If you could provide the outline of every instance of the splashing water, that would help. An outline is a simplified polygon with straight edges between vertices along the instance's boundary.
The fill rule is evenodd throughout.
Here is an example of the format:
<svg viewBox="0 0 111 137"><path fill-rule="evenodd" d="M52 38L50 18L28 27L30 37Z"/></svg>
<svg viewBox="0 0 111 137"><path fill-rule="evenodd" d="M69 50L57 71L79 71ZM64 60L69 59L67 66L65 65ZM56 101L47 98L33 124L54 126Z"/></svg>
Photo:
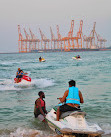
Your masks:
<svg viewBox="0 0 111 137"><path fill-rule="evenodd" d="M10 79L4 79L6 80L2 79L0 81L0 90L4 91L5 90L22 90L24 88L32 88L36 86L36 87L41 88L49 87L54 85L54 83L55 85L54 80L46 79L34 79L29 83L30 82L26 83L14 83L14 81Z"/></svg>

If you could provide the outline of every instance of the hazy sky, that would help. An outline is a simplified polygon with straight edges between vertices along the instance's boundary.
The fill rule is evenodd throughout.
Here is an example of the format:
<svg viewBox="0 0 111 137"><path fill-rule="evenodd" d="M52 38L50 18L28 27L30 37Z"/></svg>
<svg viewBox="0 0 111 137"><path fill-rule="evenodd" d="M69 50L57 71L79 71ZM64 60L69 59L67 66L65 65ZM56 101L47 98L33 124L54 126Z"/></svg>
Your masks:
<svg viewBox="0 0 111 137"><path fill-rule="evenodd" d="M49 27L51 26L56 36L56 24L58 24L59 25L62 36L66 36L67 32L69 31L70 25L71 20L74 19L75 22L74 35L76 35L76 30L77 30L79 26L79 22L82 18L83 22L83 33L87 35L89 34L92 29L93 25L93 24L96 20L96 32L100 34L102 36L107 39L107 46L111 46L111 0L0 0L0 53L3 52L18 52L18 30L17 25L20 24L22 33L24 33L23 30L24 26L28 32L28 27L30 27L35 34L40 38L40 36L38 28L40 27L41 29L48 38L50 38L50 31Z"/></svg>

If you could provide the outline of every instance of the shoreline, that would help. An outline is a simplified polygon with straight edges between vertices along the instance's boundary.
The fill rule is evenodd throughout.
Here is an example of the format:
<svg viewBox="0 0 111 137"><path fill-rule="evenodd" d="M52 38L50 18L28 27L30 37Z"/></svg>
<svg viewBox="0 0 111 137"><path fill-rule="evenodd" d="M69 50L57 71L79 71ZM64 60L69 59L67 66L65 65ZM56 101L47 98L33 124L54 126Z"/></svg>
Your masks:
<svg viewBox="0 0 111 137"><path fill-rule="evenodd" d="M49 53L58 52L81 52L94 51L111 51L111 49L109 48L105 48L107 49L74 49L73 51L73 49L69 51L53 50L45 50L47 51L43 50L38 51L26 52L12 52L0 53L1 54L17 54L30 53L47 53L51 52Z"/></svg>

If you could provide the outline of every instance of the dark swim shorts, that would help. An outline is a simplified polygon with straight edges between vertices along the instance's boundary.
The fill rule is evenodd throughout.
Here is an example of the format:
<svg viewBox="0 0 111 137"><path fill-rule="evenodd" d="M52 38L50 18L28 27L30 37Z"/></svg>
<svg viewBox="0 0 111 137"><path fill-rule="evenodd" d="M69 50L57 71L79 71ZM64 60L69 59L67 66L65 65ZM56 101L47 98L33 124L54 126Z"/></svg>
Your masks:
<svg viewBox="0 0 111 137"><path fill-rule="evenodd" d="M22 78L22 75L17 75L16 78Z"/></svg>
<svg viewBox="0 0 111 137"><path fill-rule="evenodd" d="M69 106L70 105L65 104L61 106L60 107L60 112L75 111L80 110L81 110L80 107L80 105L78 108Z"/></svg>

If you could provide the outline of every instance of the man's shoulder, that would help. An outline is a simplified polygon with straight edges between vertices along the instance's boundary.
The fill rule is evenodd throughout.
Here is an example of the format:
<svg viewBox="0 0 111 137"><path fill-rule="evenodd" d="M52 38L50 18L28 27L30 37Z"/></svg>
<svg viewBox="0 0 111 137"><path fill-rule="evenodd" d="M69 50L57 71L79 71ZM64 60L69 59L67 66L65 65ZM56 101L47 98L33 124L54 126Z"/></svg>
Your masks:
<svg viewBox="0 0 111 137"><path fill-rule="evenodd" d="M67 90L66 89L65 94L68 94L69 90Z"/></svg>
<svg viewBox="0 0 111 137"><path fill-rule="evenodd" d="M38 102L40 102L40 98L39 98L35 100Z"/></svg>

